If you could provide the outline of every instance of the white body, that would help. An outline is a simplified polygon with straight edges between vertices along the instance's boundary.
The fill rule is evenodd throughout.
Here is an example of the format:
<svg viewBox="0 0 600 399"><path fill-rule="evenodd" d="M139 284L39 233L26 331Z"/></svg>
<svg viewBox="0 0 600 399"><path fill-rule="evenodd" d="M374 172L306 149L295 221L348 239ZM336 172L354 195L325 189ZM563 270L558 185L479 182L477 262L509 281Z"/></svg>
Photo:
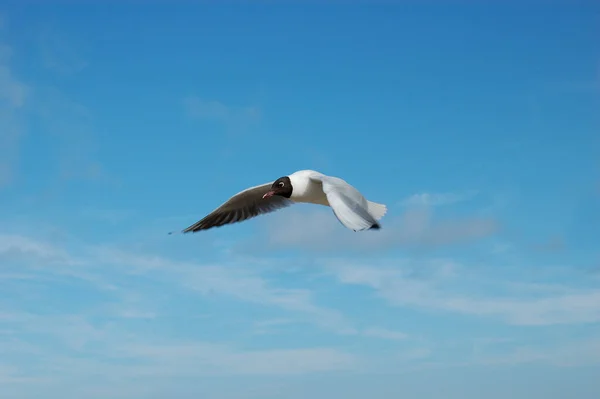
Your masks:
<svg viewBox="0 0 600 399"><path fill-rule="evenodd" d="M309 203L330 206L325 193L323 192L322 185L317 179L325 175L312 170L302 170L294 173L289 176L293 189L290 199L296 202Z"/></svg>
<svg viewBox="0 0 600 399"><path fill-rule="evenodd" d="M340 178L325 175L314 170L302 170L289 175L293 189L290 199L296 202L317 204L331 207L335 215L343 225L352 230L357 231L368 229L384 216L388 208L384 205L369 201L355 188Z"/></svg>

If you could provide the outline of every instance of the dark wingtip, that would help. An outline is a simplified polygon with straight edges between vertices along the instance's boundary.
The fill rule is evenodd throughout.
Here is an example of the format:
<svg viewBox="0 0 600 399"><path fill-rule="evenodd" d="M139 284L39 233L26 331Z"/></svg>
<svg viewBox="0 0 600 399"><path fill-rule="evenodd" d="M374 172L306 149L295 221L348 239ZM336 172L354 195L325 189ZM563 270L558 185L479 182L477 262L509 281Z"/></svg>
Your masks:
<svg viewBox="0 0 600 399"><path fill-rule="evenodd" d="M374 223L369 229L370 230L379 230L381 227L378 222Z"/></svg>

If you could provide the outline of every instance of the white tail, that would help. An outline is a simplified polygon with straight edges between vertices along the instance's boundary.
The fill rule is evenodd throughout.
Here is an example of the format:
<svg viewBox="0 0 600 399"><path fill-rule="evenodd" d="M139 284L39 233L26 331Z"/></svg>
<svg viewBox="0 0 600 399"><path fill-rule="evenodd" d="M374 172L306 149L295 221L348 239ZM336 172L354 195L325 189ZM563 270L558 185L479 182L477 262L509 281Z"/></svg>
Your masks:
<svg viewBox="0 0 600 399"><path fill-rule="evenodd" d="M377 203L371 201L367 201L368 203L368 211L376 220L380 220L386 213L387 209L386 205Z"/></svg>

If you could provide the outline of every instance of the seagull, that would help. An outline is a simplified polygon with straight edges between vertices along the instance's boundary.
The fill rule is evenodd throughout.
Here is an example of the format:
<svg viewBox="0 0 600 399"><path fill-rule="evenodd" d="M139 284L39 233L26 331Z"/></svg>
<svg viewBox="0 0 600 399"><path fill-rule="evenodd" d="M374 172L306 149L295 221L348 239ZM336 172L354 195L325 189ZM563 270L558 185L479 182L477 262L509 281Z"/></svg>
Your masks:
<svg viewBox="0 0 600 399"><path fill-rule="evenodd" d="M369 201L355 188L340 178L326 175L312 170L300 170L271 182L248 188L236 194L202 219L183 230L182 233L196 232L239 222L261 215L273 212L296 203L308 203L329 206L338 220L347 228L356 232L373 229L377 230L381 228L378 222L387 212L386 205Z"/></svg>

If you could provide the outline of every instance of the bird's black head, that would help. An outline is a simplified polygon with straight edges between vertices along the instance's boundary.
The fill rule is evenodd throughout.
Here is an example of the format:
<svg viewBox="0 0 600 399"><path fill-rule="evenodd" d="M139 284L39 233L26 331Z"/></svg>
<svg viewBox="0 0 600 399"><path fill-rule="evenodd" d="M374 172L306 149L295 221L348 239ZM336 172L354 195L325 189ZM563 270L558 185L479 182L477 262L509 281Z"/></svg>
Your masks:
<svg viewBox="0 0 600 399"><path fill-rule="evenodd" d="M284 197L289 199L292 195L293 189L290 178L287 176L278 178L272 185L271 188L262 198L267 198L275 195Z"/></svg>

